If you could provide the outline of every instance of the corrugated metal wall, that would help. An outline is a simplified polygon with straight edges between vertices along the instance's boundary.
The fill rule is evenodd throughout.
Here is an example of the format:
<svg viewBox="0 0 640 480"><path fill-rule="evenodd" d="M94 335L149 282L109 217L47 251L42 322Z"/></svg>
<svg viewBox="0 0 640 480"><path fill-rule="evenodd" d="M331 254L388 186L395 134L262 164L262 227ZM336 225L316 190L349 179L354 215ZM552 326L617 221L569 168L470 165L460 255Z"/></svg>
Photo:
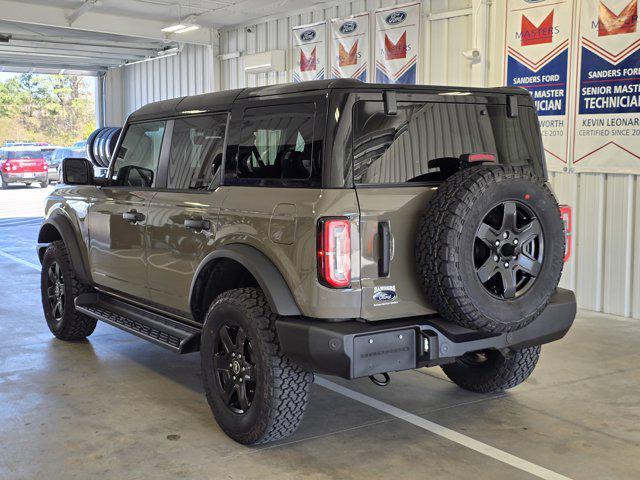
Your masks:
<svg viewBox="0 0 640 480"><path fill-rule="evenodd" d="M549 177L560 202L574 205L574 253L563 274L562 285L575 290L581 308L636 318L640 318L640 225L640 182L636 175L585 173L578 174L554 173Z"/></svg>
<svg viewBox="0 0 640 480"><path fill-rule="evenodd" d="M105 89L107 93L106 112L106 125L121 125L125 117L133 111L148 103L182 96L198 94L213 91L213 55L211 47L198 45L184 45L182 51L175 56L144 62L109 70L105 80Z"/></svg>
<svg viewBox="0 0 640 480"><path fill-rule="evenodd" d="M221 31L220 42L221 54L240 52L247 54L277 49L289 51L291 42L291 27L355 14L401 3L408 3L408 1L359 0L322 6L286 17L268 20L257 24L254 32L248 33L244 27ZM473 42L471 38L472 27L471 14L462 14L458 16L422 22L422 45L426 55L422 58L420 72L422 82L465 85L469 84L471 76L471 64L463 58L461 52L471 48ZM245 75L243 57L222 60L221 64L221 84L223 89L266 85L290 82L290 71ZM471 0L425 0L422 5L423 16L467 9L471 9ZM441 48L445 44L449 48Z"/></svg>
<svg viewBox="0 0 640 480"><path fill-rule="evenodd" d="M563 274L562 285L576 291L580 308L640 318L640 182L635 175L551 173L551 182L560 201L574 207L574 253ZM105 81L107 95L106 120L108 125L119 125L127 114L146 103L177 96L204 92L213 90L213 56L210 47L186 46L179 56L134 65L110 71ZM470 0L423 0L422 51L420 78L421 83L460 85L470 85L472 81L472 66L461 53L477 45L479 39L474 39ZM275 49L290 50L290 27L322 20L345 16L405 2L384 0L357 0L333 3L278 18L269 18L257 23L254 33L248 33L243 27L220 31L220 54L227 54L236 52L253 53ZM502 81L504 34L504 2L492 2L490 9L488 68L489 85L500 85ZM221 87L225 89L289 82L290 71L256 75L245 75L243 60L241 56L221 61Z"/></svg>
<svg viewBox="0 0 640 480"><path fill-rule="evenodd" d="M561 285L576 290L580 308L640 318L640 214L640 181L633 175L552 173L550 180L561 203L572 204L574 211L573 256L565 269ZM475 46L477 39L472 38L472 17L464 11L471 8L471 0L423 1L422 45L421 82L434 84L471 85L472 67L461 53ZM243 52L252 53L274 49L290 50L290 28L294 26L348 15L405 2L370 0L347 2L258 23L254 33L247 33L243 27L221 32L220 43L221 53ZM257 75L245 75L243 60L239 57L220 62L222 88L233 88L288 82L290 77L290 71ZM493 2L490 12L489 39L489 64L488 77L490 85L500 85L502 81L504 29L503 2ZM461 14L447 19L447 12Z"/></svg>

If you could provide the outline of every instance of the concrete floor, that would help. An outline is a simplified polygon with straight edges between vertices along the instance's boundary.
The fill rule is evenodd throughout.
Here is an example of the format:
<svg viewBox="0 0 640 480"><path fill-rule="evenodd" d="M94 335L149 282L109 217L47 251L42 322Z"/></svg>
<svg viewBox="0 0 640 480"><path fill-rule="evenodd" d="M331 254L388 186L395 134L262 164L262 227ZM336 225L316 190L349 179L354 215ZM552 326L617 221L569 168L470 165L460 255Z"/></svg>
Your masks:
<svg viewBox="0 0 640 480"><path fill-rule="evenodd" d="M532 469L519 469L429 431L404 419L426 420L466 436L507 453L541 467L538 478L635 479L640 478L640 321L582 312L566 339L544 347L539 367L525 384L502 395L479 395L460 390L435 369L395 373L390 386L379 389L366 380L348 382L333 378L328 380L365 396L401 410L401 419L317 384L304 420L297 434L282 443L254 448L243 447L229 440L215 424L202 393L198 354L178 356L101 323L87 342L65 343L54 339L47 330L41 311L37 261L33 246L40 219L23 215L38 215L43 192L35 188L0 192L0 268L4 298L0 305L0 479L145 479L201 478L222 479L430 479L533 479ZM17 198L36 205L13 214Z"/></svg>

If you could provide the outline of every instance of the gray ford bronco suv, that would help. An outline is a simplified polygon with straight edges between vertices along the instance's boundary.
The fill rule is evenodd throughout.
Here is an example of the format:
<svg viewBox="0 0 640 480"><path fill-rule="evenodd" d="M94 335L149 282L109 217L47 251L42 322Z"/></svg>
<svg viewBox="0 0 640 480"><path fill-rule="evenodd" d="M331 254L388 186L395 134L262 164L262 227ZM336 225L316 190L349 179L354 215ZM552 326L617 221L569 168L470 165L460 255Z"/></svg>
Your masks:
<svg viewBox="0 0 640 480"><path fill-rule="evenodd" d="M50 194L38 240L43 311L50 331L62 341L88 338L98 319L177 353L200 352L203 383L209 405L222 430L243 445L274 441L290 435L301 422L315 373L346 378L370 377L378 384L388 383L388 372L438 366L460 387L476 392L492 392L517 386L533 372L541 345L562 338L575 320L576 306L573 292L557 288L565 254L565 231L556 200L549 188L538 121L530 95L518 88L483 89L366 84L353 80L332 80L234 90L151 103L131 114L116 141L106 178L94 178L90 159L64 159L62 183Z"/></svg>

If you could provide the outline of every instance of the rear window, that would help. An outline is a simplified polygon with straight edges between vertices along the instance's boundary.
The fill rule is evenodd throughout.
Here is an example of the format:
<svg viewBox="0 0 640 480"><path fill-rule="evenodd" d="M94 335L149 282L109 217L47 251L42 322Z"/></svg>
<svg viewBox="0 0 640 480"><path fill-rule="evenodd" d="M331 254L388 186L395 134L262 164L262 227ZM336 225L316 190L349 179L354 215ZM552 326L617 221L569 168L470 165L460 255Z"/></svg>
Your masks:
<svg viewBox="0 0 640 480"><path fill-rule="evenodd" d="M25 151L8 151L8 159L39 159L44 157L40 151L29 151L23 150Z"/></svg>
<svg viewBox="0 0 640 480"><path fill-rule="evenodd" d="M537 118L534 110L529 107L520 107L516 118L508 118L505 105L491 105L456 103L438 103L399 102L397 115L385 115L383 102L362 101L355 104L355 125L353 143L354 182L361 185L398 184L416 182L441 181L458 168L461 156L476 153L488 153L494 155L499 164L515 166L530 166L535 174L543 176L543 155Z"/></svg>

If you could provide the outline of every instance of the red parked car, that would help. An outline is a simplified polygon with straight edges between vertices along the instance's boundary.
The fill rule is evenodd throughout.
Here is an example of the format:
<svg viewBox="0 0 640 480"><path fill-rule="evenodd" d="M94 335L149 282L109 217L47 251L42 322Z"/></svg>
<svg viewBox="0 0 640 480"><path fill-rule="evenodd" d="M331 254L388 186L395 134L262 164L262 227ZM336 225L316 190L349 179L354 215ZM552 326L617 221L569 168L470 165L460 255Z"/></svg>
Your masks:
<svg viewBox="0 0 640 480"><path fill-rule="evenodd" d="M48 165L39 148L31 146L24 146L22 147L9 147L0 149L0 189L5 189L10 183L22 183L28 186L32 183L39 183L42 188L48 187Z"/></svg>

